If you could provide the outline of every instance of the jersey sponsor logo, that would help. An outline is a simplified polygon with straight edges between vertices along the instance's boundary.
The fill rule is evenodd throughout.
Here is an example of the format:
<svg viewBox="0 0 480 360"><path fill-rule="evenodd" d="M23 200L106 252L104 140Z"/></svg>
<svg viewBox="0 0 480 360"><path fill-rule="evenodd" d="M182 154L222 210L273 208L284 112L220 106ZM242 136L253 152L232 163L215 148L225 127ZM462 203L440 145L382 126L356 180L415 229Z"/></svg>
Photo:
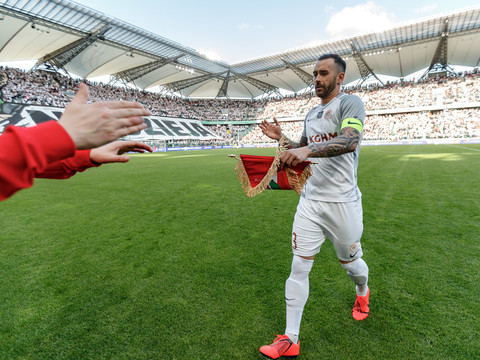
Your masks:
<svg viewBox="0 0 480 360"><path fill-rule="evenodd" d="M319 134L310 136L309 139L310 143L316 143L328 141L338 136L336 131L334 134L329 133L327 134Z"/></svg>
<svg viewBox="0 0 480 360"><path fill-rule="evenodd" d="M329 119L332 117L333 113L334 112L330 109L325 113L324 118L328 120Z"/></svg>

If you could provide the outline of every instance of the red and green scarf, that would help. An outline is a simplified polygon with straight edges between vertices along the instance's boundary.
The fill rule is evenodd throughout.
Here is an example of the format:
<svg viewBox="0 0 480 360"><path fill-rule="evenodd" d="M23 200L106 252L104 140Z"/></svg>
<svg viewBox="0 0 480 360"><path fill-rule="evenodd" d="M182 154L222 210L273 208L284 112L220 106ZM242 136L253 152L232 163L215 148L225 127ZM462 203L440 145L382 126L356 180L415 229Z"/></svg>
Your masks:
<svg viewBox="0 0 480 360"><path fill-rule="evenodd" d="M281 190L294 190L300 194L306 181L311 175L310 161L306 161L292 167L280 164L279 158L282 152L285 151L285 145L286 141L283 137L279 142L279 146L277 149L276 156L265 156L243 155L239 158L234 155L231 155L239 160L235 168L236 173L245 193L249 197L256 196L266 189Z"/></svg>

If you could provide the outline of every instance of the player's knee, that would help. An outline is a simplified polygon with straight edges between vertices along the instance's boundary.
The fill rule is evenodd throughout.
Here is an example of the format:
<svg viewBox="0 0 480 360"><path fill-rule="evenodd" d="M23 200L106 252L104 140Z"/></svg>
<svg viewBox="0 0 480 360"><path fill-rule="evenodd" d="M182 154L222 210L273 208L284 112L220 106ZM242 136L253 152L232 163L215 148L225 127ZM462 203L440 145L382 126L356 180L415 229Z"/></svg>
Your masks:
<svg viewBox="0 0 480 360"><path fill-rule="evenodd" d="M366 284L368 280L368 267L363 259L358 259L351 262L341 262L342 267L347 271L347 273L350 277L356 284L361 285Z"/></svg>
<svg viewBox="0 0 480 360"><path fill-rule="evenodd" d="M296 255L294 255L293 258L292 262L290 278L296 279L297 278L301 278L306 276L308 277L309 272L310 272L313 265L313 259L308 259L304 257Z"/></svg>

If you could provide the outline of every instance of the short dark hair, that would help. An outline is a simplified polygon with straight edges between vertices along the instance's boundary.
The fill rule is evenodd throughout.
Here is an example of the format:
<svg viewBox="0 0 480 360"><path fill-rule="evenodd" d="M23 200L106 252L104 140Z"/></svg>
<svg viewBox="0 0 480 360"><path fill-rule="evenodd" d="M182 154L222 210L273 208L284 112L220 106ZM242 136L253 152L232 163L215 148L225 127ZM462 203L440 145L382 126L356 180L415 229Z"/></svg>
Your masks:
<svg viewBox="0 0 480 360"><path fill-rule="evenodd" d="M318 61L327 59L332 58L337 65L340 71L338 72L342 72L345 73L346 69L346 63L338 54L328 53L329 54L324 54L319 57L318 60Z"/></svg>

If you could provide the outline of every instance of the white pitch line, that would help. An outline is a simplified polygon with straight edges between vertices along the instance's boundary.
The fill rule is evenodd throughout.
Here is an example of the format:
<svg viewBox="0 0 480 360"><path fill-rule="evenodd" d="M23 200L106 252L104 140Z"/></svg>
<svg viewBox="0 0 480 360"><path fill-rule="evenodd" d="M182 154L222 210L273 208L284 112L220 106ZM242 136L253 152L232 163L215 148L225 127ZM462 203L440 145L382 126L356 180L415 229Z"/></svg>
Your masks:
<svg viewBox="0 0 480 360"><path fill-rule="evenodd" d="M469 150L474 151L480 151L480 149L476 149L460 146L448 144L445 144L448 146L460 148Z"/></svg>

